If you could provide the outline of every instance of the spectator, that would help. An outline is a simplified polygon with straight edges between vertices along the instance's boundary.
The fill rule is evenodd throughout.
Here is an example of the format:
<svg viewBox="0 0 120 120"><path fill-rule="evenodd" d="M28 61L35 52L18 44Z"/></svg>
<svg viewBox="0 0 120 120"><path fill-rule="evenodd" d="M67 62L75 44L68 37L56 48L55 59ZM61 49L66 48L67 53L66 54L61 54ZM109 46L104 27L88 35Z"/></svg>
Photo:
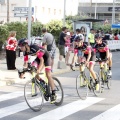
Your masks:
<svg viewBox="0 0 120 120"><path fill-rule="evenodd" d="M104 37L104 40L110 40L110 35L108 31L107 31Z"/></svg>
<svg viewBox="0 0 120 120"><path fill-rule="evenodd" d="M62 58L65 57L65 47L66 35L67 29L68 28L64 27L63 26L62 31L60 34L59 39L59 44L58 42L59 46L58 44L59 50L59 55L60 53L59 57L59 61L62 61Z"/></svg>
<svg viewBox="0 0 120 120"><path fill-rule="evenodd" d="M70 37L70 32L67 32L66 35L65 48L65 61L66 65L69 65L69 61L70 53L70 43L71 45L70 41L71 35Z"/></svg>
<svg viewBox="0 0 120 120"><path fill-rule="evenodd" d="M7 67L8 70L15 70L16 69L15 65L16 55L16 51L17 43L16 36L16 32L15 31L11 31L9 37L7 41L6 51L6 55Z"/></svg>
<svg viewBox="0 0 120 120"><path fill-rule="evenodd" d="M116 32L114 35L114 40L118 40L118 37Z"/></svg>
<svg viewBox="0 0 120 120"><path fill-rule="evenodd" d="M43 43L46 43L47 45L47 49L49 52L51 56L51 70L53 71L54 58L55 56L56 50L56 46L54 36L50 33L47 32L46 28L43 28L42 31L44 35L43 38Z"/></svg>
<svg viewBox="0 0 120 120"><path fill-rule="evenodd" d="M120 41L120 33L119 31L118 38Z"/></svg>
<svg viewBox="0 0 120 120"><path fill-rule="evenodd" d="M89 34L88 37L88 43L93 47L95 43L94 36L94 29L91 29Z"/></svg>

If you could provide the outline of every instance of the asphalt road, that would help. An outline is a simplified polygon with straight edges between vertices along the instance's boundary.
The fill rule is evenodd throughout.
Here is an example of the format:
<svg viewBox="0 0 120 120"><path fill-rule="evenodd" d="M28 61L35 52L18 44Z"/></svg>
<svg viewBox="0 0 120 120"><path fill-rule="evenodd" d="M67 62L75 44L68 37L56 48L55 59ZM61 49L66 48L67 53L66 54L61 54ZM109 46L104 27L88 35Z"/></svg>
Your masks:
<svg viewBox="0 0 120 120"><path fill-rule="evenodd" d="M24 85L22 84L16 84L11 86L7 86L1 87L0 92L0 119L3 120L31 120L120 120L120 69L120 52L113 52L113 61L112 74L113 72L112 81L112 86L110 90L106 88L102 94L98 97L94 96L95 95L91 92L89 93L89 97L85 100L81 100L78 96L75 87L75 79L76 77L79 73L79 71L71 72L58 75L57 76L61 82L64 90L64 101L62 105L58 107L59 106L51 105L49 102L44 104L44 105L41 111L37 112L33 112L26 104L23 95L23 89ZM97 72L99 70L98 66L95 68Z"/></svg>

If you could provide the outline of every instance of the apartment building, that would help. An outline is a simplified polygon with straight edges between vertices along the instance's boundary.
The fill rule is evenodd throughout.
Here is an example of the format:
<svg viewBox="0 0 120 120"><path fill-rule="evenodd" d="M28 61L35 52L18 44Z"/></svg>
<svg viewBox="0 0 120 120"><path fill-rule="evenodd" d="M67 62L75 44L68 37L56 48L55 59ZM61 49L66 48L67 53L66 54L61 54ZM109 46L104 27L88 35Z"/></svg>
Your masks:
<svg viewBox="0 0 120 120"><path fill-rule="evenodd" d="M112 14L113 0L85 0L83 1L79 0L79 7L78 9L79 13L83 12L88 15L94 18L95 18L95 8L96 10L96 18L99 19L108 20L109 23L113 22L112 21ZM116 23L120 22L120 0L114 0L116 1L115 4L115 21Z"/></svg>
<svg viewBox="0 0 120 120"><path fill-rule="evenodd" d="M53 19L57 19L58 20L63 19L64 7L64 0L32 0L32 5L34 13L32 16L33 16L34 20L35 21L39 21L43 23L46 23ZM26 17L14 17L14 7L28 7L29 0L9 0L9 19L10 23L12 21L26 21ZM66 0L66 15L76 15L78 12L78 0ZM7 20L7 0L5 0L5 4L0 4L0 21L2 21L6 22Z"/></svg>

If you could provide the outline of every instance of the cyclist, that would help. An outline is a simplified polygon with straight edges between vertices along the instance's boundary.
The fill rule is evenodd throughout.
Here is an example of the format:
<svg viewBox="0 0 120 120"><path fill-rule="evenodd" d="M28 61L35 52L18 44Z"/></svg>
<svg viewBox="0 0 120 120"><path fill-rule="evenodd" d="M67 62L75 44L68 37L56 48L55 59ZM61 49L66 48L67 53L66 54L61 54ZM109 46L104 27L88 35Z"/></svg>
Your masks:
<svg viewBox="0 0 120 120"><path fill-rule="evenodd" d="M77 56L78 50L80 50L85 54L83 56L84 60L82 61L85 61L85 64L88 68L95 81L96 90L99 90L99 81L98 83L97 77L93 69L95 64L96 56L94 51L93 50L91 46L89 46L87 42L83 42L83 41L78 35L75 40L75 43L76 45L74 49L74 55L72 60L72 64L71 64L72 66ZM81 67L80 70L81 72Z"/></svg>
<svg viewBox="0 0 120 120"><path fill-rule="evenodd" d="M112 73L111 71L112 63L112 54L109 49L107 43L107 41L103 41L102 39L102 35L98 34L95 36L96 44L94 46L95 51L98 51L100 56L101 60L105 60L108 61L109 70L108 75L110 75L111 77Z"/></svg>
<svg viewBox="0 0 120 120"><path fill-rule="evenodd" d="M37 72L37 76L36 76L40 81L41 77L40 79L39 74L40 73L44 65L45 67L45 69L46 75L48 79L49 83L51 87L52 92L51 97L51 103L54 103L56 99L55 89L54 82L51 75L51 65L50 67L51 60L50 62L51 58L49 53L45 48L41 47L40 47L36 45L28 45L28 42L25 40L23 39L18 41L18 46L19 46L21 51L25 52L25 55L29 55L36 56L36 60L35 58L34 63L35 61L38 65Z"/></svg>

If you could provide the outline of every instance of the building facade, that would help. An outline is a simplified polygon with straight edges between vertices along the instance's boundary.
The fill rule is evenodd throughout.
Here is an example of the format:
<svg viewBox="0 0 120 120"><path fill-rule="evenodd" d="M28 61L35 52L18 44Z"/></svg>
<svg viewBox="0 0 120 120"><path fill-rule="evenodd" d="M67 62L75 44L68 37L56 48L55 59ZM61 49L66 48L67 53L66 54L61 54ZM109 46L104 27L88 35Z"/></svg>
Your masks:
<svg viewBox="0 0 120 120"><path fill-rule="evenodd" d="M78 11L79 13L83 12L89 16L92 16L90 17L95 18L95 10L96 12L96 17L97 19L101 19L106 21L106 20L110 23L112 23L112 12L113 4L113 0L85 0L83 1L79 0L79 4ZM118 23L120 22L120 0L116 0L115 5L115 21L113 22Z"/></svg>
<svg viewBox="0 0 120 120"><path fill-rule="evenodd" d="M34 14L32 15L34 19L34 21L39 21L43 23L46 23L53 19L59 20L63 19L64 7L64 0L32 0L32 6L34 9ZM14 14L15 10L14 12L14 7L28 7L28 4L29 0L9 0L9 20L10 22L15 21L26 21L26 17L15 17ZM76 15L78 12L78 0L66 0L66 15ZM0 4L0 21L8 22L7 21L7 6L8 8L7 0L5 0L5 3L4 4Z"/></svg>

